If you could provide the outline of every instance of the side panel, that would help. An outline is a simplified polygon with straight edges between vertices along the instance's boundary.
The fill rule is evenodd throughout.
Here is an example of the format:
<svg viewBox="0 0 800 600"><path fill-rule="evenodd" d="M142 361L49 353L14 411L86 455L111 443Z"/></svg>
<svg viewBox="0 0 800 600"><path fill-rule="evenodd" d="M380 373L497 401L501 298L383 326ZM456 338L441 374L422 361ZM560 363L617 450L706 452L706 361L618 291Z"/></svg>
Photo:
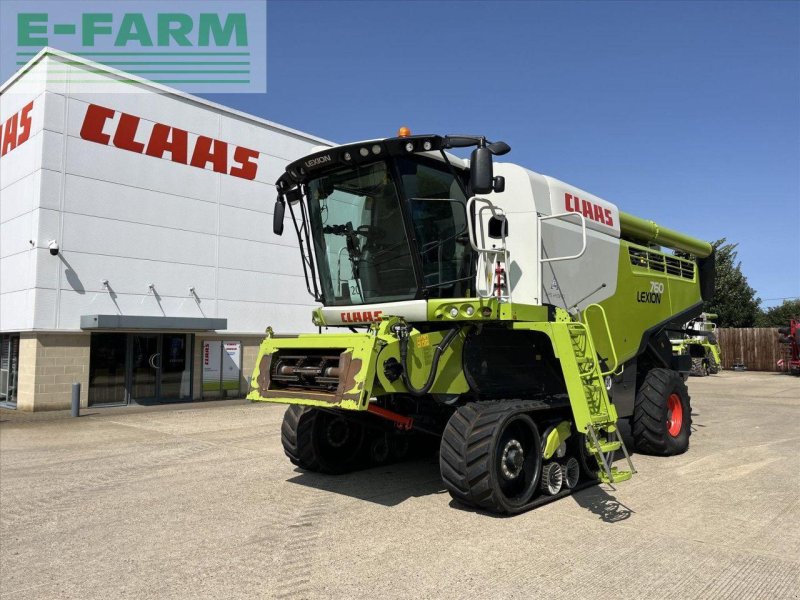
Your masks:
<svg viewBox="0 0 800 600"><path fill-rule="evenodd" d="M585 253L577 259L544 263L542 269L542 295L544 302L568 310L576 306L581 310L587 306L612 296L618 289L618 266L620 250L619 239L587 228L587 245ZM556 257L573 255L580 251L582 243L581 227L566 220L550 220L542 223L542 244L544 257Z"/></svg>
<svg viewBox="0 0 800 600"><path fill-rule="evenodd" d="M621 240L618 261L618 280L616 293L599 303L605 310L617 357L620 364L634 357L639 349L643 333L647 330L676 316L701 302L697 269L691 261L679 262L684 268L681 275L671 267L679 259ZM611 353L607 337L599 320L592 323L592 331L596 347L601 357L608 357Z"/></svg>

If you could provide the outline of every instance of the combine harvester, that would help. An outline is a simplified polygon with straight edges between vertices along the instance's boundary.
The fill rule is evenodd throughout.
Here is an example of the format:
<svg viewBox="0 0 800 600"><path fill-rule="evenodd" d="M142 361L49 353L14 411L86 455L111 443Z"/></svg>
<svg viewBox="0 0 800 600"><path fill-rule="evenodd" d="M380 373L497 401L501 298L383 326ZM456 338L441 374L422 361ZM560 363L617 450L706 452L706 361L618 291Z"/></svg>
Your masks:
<svg viewBox="0 0 800 600"><path fill-rule="evenodd" d="M778 341L782 348L784 355L778 362L778 368L793 375L800 375L800 320L790 319L790 325L787 327L782 327L778 328Z"/></svg>
<svg viewBox="0 0 800 600"><path fill-rule="evenodd" d="M620 483L635 472L617 426L618 418L630 418L637 452L668 456L687 451L691 429L691 401L680 373L690 369L689 357L673 355L668 333L700 314L714 287L714 258L710 244L619 211L616 206L582 190L514 164L492 162L511 148L476 136L411 135L403 129L398 137L325 148L290 164L276 183L279 194L274 213L274 233L282 235L287 205L298 240L309 293L323 305L312 313L320 334L278 335L268 328L252 376L251 400L289 404L282 427L282 444L290 460L302 469L334 474L400 459L438 447L442 479L450 494L461 503L497 513L518 513L598 481ZM475 147L468 162L444 151L456 148ZM662 246L695 256L693 261L660 251ZM624 468L613 466L615 452L627 458ZM322 334L322 327L340 330Z"/></svg>
<svg viewBox="0 0 800 600"><path fill-rule="evenodd" d="M722 362L721 350L716 335L716 324L712 321L717 318L717 314L703 313L700 316L687 323L682 332L682 337L671 340L673 353L677 355L685 355L691 357L691 375L704 376L718 373L721 368Z"/></svg>

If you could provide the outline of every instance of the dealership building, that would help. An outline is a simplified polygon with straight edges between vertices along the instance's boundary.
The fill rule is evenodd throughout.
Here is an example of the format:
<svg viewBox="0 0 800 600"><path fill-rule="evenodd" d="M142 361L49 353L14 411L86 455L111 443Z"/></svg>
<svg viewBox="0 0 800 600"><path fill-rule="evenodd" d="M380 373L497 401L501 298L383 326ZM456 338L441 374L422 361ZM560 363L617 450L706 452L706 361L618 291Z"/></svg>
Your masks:
<svg viewBox="0 0 800 600"><path fill-rule="evenodd" d="M275 237L272 233L273 184L288 163L330 142L56 50L44 49L0 88L0 404L24 410L68 409L73 382L81 383L81 406L100 406L241 396L245 393L259 343L267 326L286 332L311 331L313 300L307 293L294 236Z"/></svg>

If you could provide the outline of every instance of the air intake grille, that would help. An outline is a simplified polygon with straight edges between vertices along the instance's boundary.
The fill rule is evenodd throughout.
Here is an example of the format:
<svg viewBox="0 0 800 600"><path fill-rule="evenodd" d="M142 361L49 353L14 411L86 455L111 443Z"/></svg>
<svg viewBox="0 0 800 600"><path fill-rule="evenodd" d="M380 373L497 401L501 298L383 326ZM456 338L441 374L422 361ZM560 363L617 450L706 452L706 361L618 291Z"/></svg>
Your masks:
<svg viewBox="0 0 800 600"><path fill-rule="evenodd" d="M642 247L629 246L629 254L631 265L637 267L646 269L651 271L686 279L693 280L695 272L695 263L692 261L649 250Z"/></svg>

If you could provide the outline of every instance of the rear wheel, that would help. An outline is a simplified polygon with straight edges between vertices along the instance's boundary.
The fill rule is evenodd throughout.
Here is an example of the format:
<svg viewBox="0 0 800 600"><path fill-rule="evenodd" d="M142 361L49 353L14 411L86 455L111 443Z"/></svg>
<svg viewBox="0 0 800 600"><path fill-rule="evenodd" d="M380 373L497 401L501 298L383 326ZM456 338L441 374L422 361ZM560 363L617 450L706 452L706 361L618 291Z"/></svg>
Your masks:
<svg viewBox="0 0 800 600"><path fill-rule="evenodd" d="M329 473L342 473L357 468L365 436L364 425L344 416L303 406L292 405L286 410L281 430L281 437L284 450L292 463L305 470Z"/></svg>
<svg viewBox="0 0 800 600"><path fill-rule="evenodd" d="M440 453L440 468L443 480L452 497L466 504L497 513L514 514L526 510L537 490L542 467L541 440L535 422L524 412L530 409L520 402L500 401L468 404L458 409L449 420L442 437Z"/></svg>
<svg viewBox="0 0 800 600"><path fill-rule="evenodd" d="M691 408L688 390L679 373L668 369L658 368L648 372L636 397L632 422L632 432L637 451L647 454L666 456L679 454L688 450L691 431Z"/></svg>

